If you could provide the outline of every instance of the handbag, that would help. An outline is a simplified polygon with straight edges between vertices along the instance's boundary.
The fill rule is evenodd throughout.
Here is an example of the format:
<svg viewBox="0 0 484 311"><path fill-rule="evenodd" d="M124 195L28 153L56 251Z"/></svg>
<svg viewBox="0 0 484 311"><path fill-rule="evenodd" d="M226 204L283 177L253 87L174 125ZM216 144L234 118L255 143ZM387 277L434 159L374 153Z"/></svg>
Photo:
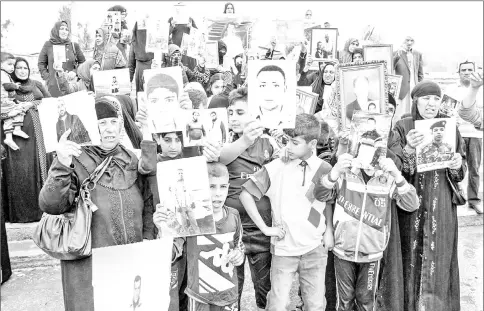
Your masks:
<svg viewBox="0 0 484 311"><path fill-rule="evenodd" d="M463 190L459 184L455 182L450 178L448 170L446 172L446 177L449 183L452 190L452 203L456 205L465 205L467 202Z"/></svg>
<svg viewBox="0 0 484 311"><path fill-rule="evenodd" d="M33 233L33 241L40 249L52 257L62 260L76 260L88 257L91 255L92 248L91 243L91 233L92 213L97 210L97 206L91 201L90 192L95 188L97 183L104 173L112 159L112 156L105 159L93 172L90 176L83 181L80 188L79 194L75 200L76 206L70 211L60 215L52 215L44 213Z"/></svg>

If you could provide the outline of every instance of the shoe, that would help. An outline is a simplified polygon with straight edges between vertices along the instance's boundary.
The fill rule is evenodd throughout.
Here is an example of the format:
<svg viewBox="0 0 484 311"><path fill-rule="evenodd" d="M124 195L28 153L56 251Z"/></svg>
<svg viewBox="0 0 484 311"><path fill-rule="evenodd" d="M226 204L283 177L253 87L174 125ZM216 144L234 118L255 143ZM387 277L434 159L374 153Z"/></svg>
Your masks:
<svg viewBox="0 0 484 311"><path fill-rule="evenodd" d="M470 207L476 211L478 215L479 214L483 214L483 211L482 202L480 202L476 204L469 204L469 208Z"/></svg>

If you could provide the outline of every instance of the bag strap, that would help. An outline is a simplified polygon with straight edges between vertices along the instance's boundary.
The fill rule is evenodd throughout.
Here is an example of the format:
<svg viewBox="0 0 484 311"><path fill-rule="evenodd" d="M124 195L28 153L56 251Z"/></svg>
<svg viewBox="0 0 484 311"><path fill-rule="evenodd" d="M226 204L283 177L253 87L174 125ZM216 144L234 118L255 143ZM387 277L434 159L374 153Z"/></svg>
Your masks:
<svg viewBox="0 0 484 311"><path fill-rule="evenodd" d="M112 160L113 156L110 156L103 161L90 175L89 177L85 179L81 185L78 200L82 200L94 213L98 208L91 200L90 192L96 187L97 183L104 173Z"/></svg>
<svg viewBox="0 0 484 311"><path fill-rule="evenodd" d="M75 43L71 41L71 43L73 51L74 57L75 55L74 64L74 65L77 70L77 65L78 61L76 47L75 48Z"/></svg>

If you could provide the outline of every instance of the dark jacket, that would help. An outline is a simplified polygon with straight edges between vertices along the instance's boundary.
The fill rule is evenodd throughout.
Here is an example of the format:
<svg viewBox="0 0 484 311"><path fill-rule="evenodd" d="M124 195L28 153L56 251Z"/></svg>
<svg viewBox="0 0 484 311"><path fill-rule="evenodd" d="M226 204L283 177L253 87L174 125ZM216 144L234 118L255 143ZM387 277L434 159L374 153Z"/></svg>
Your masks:
<svg viewBox="0 0 484 311"><path fill-rule="evenodd" d="M146 50L146 29L142 29L138 30L138 26L136 22L132 32L132 38L131 45L129 53L129 64L128 64L130 75L130 81L132 81L134 77L135 72L138 66L138 71L137 78L142 77L142 70L151 68L151 62L154 57L154 53L151 52L147 53ZM145 68L140 68L136 62L147 63ZM137 92L142 91L142 85L140 85L141 89L138 88L138 81L137 83Z"/></svg>
<svg viewBox="0 0 484 311"><path fill-rule="evenodd" d="M401 100L410 92L410 69L407 56L405 52L400 50L395 52L393 58L394 70L396 75L400 75L403 77L399 96L398 98ZM413 50L412 52L413 56L414 78L416 84L424 79L423 66L422 55L420 52Z"/></svg>
<svg viewBox="0 0 484 311"><path fill-rule="evenodd" d="M57 97L62 96L62 94L58 87L56 78L55 77L55 71L53 68L54 59L53 50L53 45L50 41L46 41L39 55L38 60L38 68L42 78L46 83L48 90L52 97ZM63 69L66 71L76 71L77 65L82 63L86 60L84 55L82 51L77 43L70 42L65 44L66 52L66 59L67 61L63 63Z"/></svg>
<svg viewBox="0 0 484 311"><path fill-rule="evenodd" d="M153 210L152 197L146 178L138 173L138 159L134 153L120 145L109 153L113 156L113 160L91 194L92 201L100 208L92 215L91 235L92 239L92 248L96 248L134 243L154 238ZM58 215L71 210L75 205L75 199L78 194L81 182L87 178L102 161L106 156L100 147L92 146L82 147L82 154L78 157L73 157L71 166L67 167L55 159L49 171L49 175L46 182L39 195L39 206L41 210L49 214ZM69 261L61 261L62 281L64 296L64 305L66 310L80 310L87 311L94 310L92 279L92 256L85 259Z"/></svg>

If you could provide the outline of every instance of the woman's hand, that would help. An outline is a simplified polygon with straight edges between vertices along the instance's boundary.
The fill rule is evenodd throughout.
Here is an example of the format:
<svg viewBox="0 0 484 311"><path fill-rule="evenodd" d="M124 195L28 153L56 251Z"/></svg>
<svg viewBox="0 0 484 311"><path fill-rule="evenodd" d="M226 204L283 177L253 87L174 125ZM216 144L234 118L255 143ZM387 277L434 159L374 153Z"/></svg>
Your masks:
<svg viewBox="0 0 484 311"><path fill-rule="evenodd" d="M449 164L449 168L455 170L457 170L461 168L462 164L462 157L460 153L455 153L452 158Z"/></svg>
<svg viewBox="0 0 484 311"><path fill-rule="evenodd" d="M418 131L414 129L411 129L406 136L407 144L408 145L412 148L414 149L422 143L424 139L424 135Z"/></svg>
<svg viewBox="0 0 484 311"><path fill-rule="evenodd" d="M148 110L146 106L147 105L141 104L143 105L140 105L138 110L136 114L135 120L140 123L142 128L146 127L147 129L148 125Z"/></svg>
<svg viewBox="0 0 484 311"><path fill-rule="evenodd" d="M221 151L222 147L220 144L214 141L208 139L203 141L201 145L203 148L202 154L206 157L208 163L209 162L217 162L220 156Z"/></svg>
<svg viewBox="0 0 484 311"><path fill-rule="evenodd" d="M82 152L80 145L67 139L71 132L71 129L68 129L60 138L56 150L57 158L60 163L68 167L72 164L72 156L79 157Z"/></svg>

